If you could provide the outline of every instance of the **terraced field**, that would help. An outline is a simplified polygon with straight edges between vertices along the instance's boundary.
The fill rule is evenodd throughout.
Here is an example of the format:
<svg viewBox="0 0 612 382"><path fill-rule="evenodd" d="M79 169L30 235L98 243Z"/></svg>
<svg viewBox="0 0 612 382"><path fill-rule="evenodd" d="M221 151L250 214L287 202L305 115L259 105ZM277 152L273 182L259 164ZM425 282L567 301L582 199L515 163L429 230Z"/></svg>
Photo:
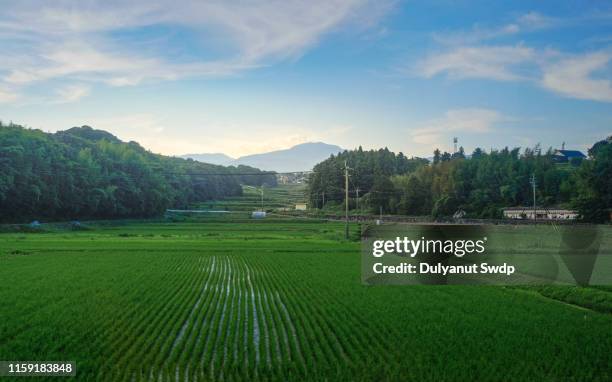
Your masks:
<svg viewBox="0 0 612 382"><path fill-rule="evenodd" d="M276 187L264 187L264 209L267 211L275 211L285 209L293 210L296 203L306 203L306 186L302 184L289 184L287 185L280 185ZM261 208L261 188L256 188L243 186L243 196L232 197L221 200L219 200L202 203L197 208L212 210L225 210L235 212L249 212Z"/></svg>
<svg viewBox="0 0 612 382"><path fill-rule="evenodd" d="M45 233L0 233L0 302L0 360L76 360L79 380L148 381L239 380L440 380L490 379L609 380L612 345L612 315L561 302L528 291L497 287L422 286L404 287L367 287L360 284L359 243L342 240L343 224L309 220L250 220L206 219L199 222L119 222L91 225L91 230L74 232L54 228ZM357 226L352 226L352 238L357 238Z"/></svg>

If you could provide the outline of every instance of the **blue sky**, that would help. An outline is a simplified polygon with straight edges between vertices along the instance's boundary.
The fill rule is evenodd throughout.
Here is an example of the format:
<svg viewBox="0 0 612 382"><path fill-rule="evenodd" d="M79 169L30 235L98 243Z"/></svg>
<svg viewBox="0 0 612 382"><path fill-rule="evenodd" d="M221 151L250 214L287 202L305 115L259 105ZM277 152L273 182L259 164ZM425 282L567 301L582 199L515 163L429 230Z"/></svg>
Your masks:
<svg viewBox="0 0 612 382"><path fill-rule="evenodd" d="M0 64L0 119L52 132L86 124L110 131L125 140L135 140L155 152L170 154L221 152L236 156L283 148L307 141L323 141L344 147L387 148L411 155L430 156L435 147L450 151L454 135L469 152L476 147L559 146L582 149L612 133L612 6L605 2L559 1L524 2L456 1L399 2L390 0L228 1L106 1L0 1L0 45L4 54Z"/></svg>

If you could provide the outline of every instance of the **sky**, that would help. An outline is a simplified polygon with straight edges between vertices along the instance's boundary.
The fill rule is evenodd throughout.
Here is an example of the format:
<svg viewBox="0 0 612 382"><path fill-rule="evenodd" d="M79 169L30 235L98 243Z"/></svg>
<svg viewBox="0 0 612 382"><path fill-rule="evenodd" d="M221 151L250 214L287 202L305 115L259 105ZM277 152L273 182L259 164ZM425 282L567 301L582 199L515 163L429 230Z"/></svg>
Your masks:
<svg viewBox="0 0 612 382"><path fill-rule="evenodd" d="M412 156L430 156L435 148L451 151L454 136L469 154L474 148L531 147L558 148L565 142L566 148L584 150L612 133L612 3L600 1L402 1L386 0L172 1L168 0L102 1L0 1L0 120L52 132L86 124L110 132L125 140L135 140L151 151L170 155L222 152L235 157L289 147L307 141L322 141L350 149L360 145L367 149L384 147Z"/></svg>

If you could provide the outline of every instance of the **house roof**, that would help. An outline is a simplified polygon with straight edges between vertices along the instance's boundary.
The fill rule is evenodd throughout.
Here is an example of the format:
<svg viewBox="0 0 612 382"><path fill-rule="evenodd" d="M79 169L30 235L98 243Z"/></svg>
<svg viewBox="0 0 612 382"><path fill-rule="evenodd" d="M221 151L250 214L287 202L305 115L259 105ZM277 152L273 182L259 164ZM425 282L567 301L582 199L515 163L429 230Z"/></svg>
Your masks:
<svg viewBox="0 0 612 382"><path fill-rule="evenodd" d="M586 157L582 152L575 150L556 150L555 154L557 155L559 154L569 158L577 157L582 158L586 158Z"/></svg>

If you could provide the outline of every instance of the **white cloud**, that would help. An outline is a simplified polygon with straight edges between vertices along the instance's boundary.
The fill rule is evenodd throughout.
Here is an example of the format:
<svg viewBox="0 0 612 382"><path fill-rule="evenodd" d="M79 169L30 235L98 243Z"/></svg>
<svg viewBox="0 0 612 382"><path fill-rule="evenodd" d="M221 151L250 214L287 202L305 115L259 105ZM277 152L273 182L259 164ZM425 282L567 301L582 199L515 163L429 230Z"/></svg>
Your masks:
<svg viewBox="0 0 612 382"><path fill-rule="evenodd" d="M103 117L93 116L83 119L89 125L94 128L109 131L125 141L133 140L155 153L160 153L168 155L178 155L190 153L222 152L234 157L288 148L301 143L316 141L334 142L342 138L352 130L352 126L340 125L325 126L318 128L307 127L297 124L290 124L262 122L254 122L248 125L248 134L244 134L244 123L239 123L214 120L202 120L191 126L183 126L183 130L176 130L176 121L168 122L171 117L165 117L151 113L133 113L129 114ZM221 135L214 132L224 131Z"/></svg>
<svg viewBox="0 0 612 382"><path fill-rule="evenodd" d="M501 81L528 81L552 92L571 98L608 102L612 102L612 82L609 69L612 55L609 51L600 51L590 52L579 55L570 55L552 50L537 50L524 45L508 46L481 46L462 46L446 51L433 54L418 62L413 70L416 75L427 78L443 75L455 80L473 78L487 79Z"/></svg>
<svg viewBox="0 0 612 382"><path fill-rule="evenodd" d="M489 40L501 37L517 34L522 31L520 25L515 23L511 23L499 27L491 28L483 28L476 25L471 30L465 31L439 32L435 32L433 35L434 40L441 44L450 45L465 45L478 43L485 40Z"/></svg>
<svg viewBox="0 0 612 382"><path fill-rule="evenodd" d="M433 33L433 38L438 42L447 45L469 45L479 43L486 40L492 40L519 34L520 33L527 33L542 29L562 25L561 20L540 14L534 11L520 15L510 22L499 26L489 27L484 27L478 24L473 25L471 29L467 30L457 30Z"/></svg>
<svg viewBox="0 0 612 382"><path fill-rule="evenodd" d="M79 100L84 97L88 96L90 92L90 87L85 85L80 84L76 84L63 87L57 90L58 97L55 103L68 103L75 102Z"/></svg>
<svg viewBox="0 0 612 382"><path fill-rule="evenodd" d="M440 142L448 136L459 133L490 133L494 128L495 124L503 121L507 119L498 112L494 110L482 108L466 108L464 109L455 109L447 111L443 117L426 121L410 131L412 137L412 141L419 144L432 145Z"/></svg>
<svg viewBox="0 0 612 382"><path fill-rule="evenodd" d="M0 103L9 103L14 101L18 99L20 97L16 93L10 90L0 88Z"/></svg>
<svg viewBox="0 0 612 382"><path fill-rule="evenodd" d="M433 53L418 62L412 69L412 73L425 78L430 78L440 75L444 75L453 80L475 78L502 81L528 81L565 97L606 102L612 102L612 82L608 65L612 59L612 54L609 50L589 52L578 55L572 55L550 49L536 49L523 44L513 45L484 45L482 41L524 32L548 28L590 23L608 19L609 15L598 13L579 16L572 19L562 19L550 17L534 12L529 12L518 17L511 23L495 28L482 28L476 25L469 31L457 31L435 34L434 39L448 49ZM603 37L599 42L606 42Z"/></svg>
<svg viewBox="0 0 612 382"><path fill-rule="evenodd" d="M524 29L530 30L535 30L557 26L565 23L560 19L544 15L534 11L518 16L517 23Z"/></svg>
<svg viewBox="0 0 612 382"><path fill-rule="evenodd" d="M430 78L440 74L445 74L452 79L473 78L481 78L507 81L527 79L526 74L521 66L532 62L536 59L534 49L520 45L515 46L464 46L445 52L433 54L417 63L416 72L423 77Z"/></svg>
<svg viewBox="0 0 612 382"><path fill-rule="evenodd" d="M19 85L56 78L72 78L83 80L104 82L114 86L132 85L138 83L145 78L168 79L173 77L170 64L165 64L154 58L142 58L126 54L106 52L87 43L77 40L64 42L60 44L46 44L40 48L40 52L32 57L32 65L23 65L10 69L3 80L8 83Z"/></svg>
<svg viewBox="0 0 612 382"><path fill-rule="evenodd" d="M601 78L595 77L595 73L606 68L612 59L612 54L603 52L592 53L563 59L555 63L545 67L541 84L546 88L567 97L608 102L612 102L612 80L605 78Z"/></svg>
<svg viewBox="0 0 612 382"><path fill-rule="evenodd" d="M306 2L295 0L251 1L247 2L146 0L93 2L85 1L50 2L32 0L16 2L4 8L0 18L0 43L11 46L11 58L0 62L0 77L6 83L22 86L30 83L57 78L66 78L71 80L103 82L113 86L135 85L145 80L168 80L191 76L215 76L226 75L264 65L271 61L297 58L318 42L323 36L348 24L373 25L385 14L391 1L357 0L317 0ZM222 47L215 58L178 60L167 54L168 47L163 41L150 39L135 47L130 39L121 39L114 33L145 26L163 26L178 27L190 31L203 47Z"/></svg>

